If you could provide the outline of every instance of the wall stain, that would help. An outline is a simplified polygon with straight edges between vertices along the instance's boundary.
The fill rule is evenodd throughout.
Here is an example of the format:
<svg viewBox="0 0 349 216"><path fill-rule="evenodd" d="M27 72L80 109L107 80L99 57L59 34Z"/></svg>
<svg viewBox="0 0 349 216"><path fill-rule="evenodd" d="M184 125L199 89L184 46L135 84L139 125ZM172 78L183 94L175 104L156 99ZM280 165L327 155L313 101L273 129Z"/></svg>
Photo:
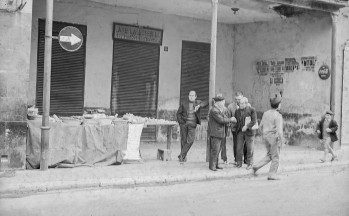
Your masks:
<svg viewBox="0 0 349 216"><path fill-rule="evenodd" d="M286 138L288 145L300 146L306 146L313 147L319 145L319 141L315 132L318 121L318 119L316 119L310 114L305 114L289 113L281 112L283 117L284 137ZM257 117L260 121L264 112L257 112Z"/></svg>

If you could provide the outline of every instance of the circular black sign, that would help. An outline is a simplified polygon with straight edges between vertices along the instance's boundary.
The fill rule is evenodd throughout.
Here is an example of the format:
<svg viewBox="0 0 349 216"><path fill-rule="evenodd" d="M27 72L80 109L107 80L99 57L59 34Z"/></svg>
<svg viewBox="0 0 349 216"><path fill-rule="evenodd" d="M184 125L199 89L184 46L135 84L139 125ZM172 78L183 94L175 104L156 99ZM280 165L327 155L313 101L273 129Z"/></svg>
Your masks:
<svg viewBox="0 0 349 216"><path fill-rule="evenodd" d="M330 70L328 66L326 65L324 65L320 67L318 73L320 78L324 80L328 79L330 76Z"/></svg>
<svg viewBox="0 0 349 216"><path fill-rule="evenodd" d="M59 43L64 50L69 51L71 52L76 51L81 47L83 42L83 38L82 34L78 28L71 26L65 26L60 32L58 37L59 41Z"/></svg>

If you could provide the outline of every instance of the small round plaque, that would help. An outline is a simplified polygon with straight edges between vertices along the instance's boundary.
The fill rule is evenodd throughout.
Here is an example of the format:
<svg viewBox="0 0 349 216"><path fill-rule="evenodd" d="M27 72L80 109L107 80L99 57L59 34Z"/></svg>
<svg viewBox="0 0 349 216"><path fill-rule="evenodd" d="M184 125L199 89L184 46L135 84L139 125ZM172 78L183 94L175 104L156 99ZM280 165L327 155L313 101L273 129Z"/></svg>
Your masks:
<svg viewBox="0 0 349 216"><path fill-rule="evenodd" d="M326 65L324 65L320 67L318 72L319 76L322 80L325 80L329 78L330 76L330 70L328 66Z"/></svg>

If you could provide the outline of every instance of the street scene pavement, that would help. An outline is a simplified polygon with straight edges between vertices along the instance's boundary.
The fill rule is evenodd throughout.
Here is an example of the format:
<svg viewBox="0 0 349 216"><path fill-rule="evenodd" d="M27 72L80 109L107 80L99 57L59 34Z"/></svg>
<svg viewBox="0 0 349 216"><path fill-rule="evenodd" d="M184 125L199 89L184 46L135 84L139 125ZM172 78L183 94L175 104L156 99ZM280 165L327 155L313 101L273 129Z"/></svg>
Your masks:
<svg viewBox="0 0 349 216"><path fill-rule="evenodd" d="M180 143L174 143L172 150L172 161L166 161L156 160L157 148L165 148L165 144L143 143L140 148L143 160L135 163L109 166L93 167L62 168L50 169L44 172L39 170L27 170L8 172L2 172L0 179L0 185L1 197L8 197L26 195L35 193L78 189L120 187L128 187L145 186L157 184L163 185L175 183L192 182L221 179L252 177L251 170L246 170L246 165L239 169L235 167L232 163L226 164L219 160L224 169L217 172L213 172L208 169L208 165L205 161L206 153L206 142L195 142L191 150L188 155L188 161L185 163L178 163L177 156L180 150ZM338 158L331 163L328 157L328 162L324 163L319 162L323 152L316 149L284 145L281 150L281 161L279 172L287 172L316 169L326 167L345 167L349 166L349 148L343 146L341 150L337 150ZM266 149L257 141L255 149L255 160L258 160L264 156ZM231 140L228 140L227 153L228 151L228 160L233 158ZM267 166L258 171L266 179L266 174L270 168Z"/></svg>
<svg viewBox="0 0 349 216"><path fill-rule="evenodd" d="M340 168L336 167L330 167L316 170L286 173L281 173L282 181L268 181L263 177L218 180L183 184L127 188L116 188L81 190L73 190L57 192L51 192L21 197L4 198L0 200L1 215L94 215L147 215L151 216L162 215L181 215L185 216L206 215L230 215L249 216L253 215L264 216L282 215L287 216L349 216L349 167Z"/></svg>

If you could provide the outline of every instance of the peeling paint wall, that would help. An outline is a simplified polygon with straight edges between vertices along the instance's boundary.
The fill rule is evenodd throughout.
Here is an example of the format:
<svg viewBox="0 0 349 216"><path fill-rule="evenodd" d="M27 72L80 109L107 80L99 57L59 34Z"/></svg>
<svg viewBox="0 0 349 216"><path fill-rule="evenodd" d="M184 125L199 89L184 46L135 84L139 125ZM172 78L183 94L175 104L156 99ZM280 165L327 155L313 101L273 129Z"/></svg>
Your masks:
<svg viewBox="0 0 349 216"><path fill-rule="evenodd" d="M323 80L319 78L318 71L321 66L326 65L331 67L331 19L330 15L325 13L311 12L310 14L305 14L298 17L283 19L271 22L244 24L235 26L235 44L233 78L234 82L233 86L235 90L242 90L249 99L252 105L260 112L259 117L261 118L263 112L269 109L269 97L282 90L283 96L283 100L282 109L284 120L285 133L289 140L289 144L296 145L317 145L318 142L314 133L314 128L321 115L330 107L330 93L331 79ZM285 66L285 61L291 64L298 63L298 67L288 67L283 68L281 73L282 83L274 84L275 72L269 71L267 75L260 74L264 71L256 71L263 61L268 63L270 68L273 66L272 62ZM314 57L316 60L313 70L310 66L304 66L305 57Z"/></svg>
<svg viewBox="0 0 349 216"><path fill-rule="evenodd" d="M28 0L23 10L12 13L0 11L0 99L0 152L4 160L9 161L2 165L1 169L21 169L25 168L26 150L26 133L27 127L26 123L27 105L27 95L29 79L30 51L31 39L30 41L31 31L32 7L32 1Z"/></svg>

